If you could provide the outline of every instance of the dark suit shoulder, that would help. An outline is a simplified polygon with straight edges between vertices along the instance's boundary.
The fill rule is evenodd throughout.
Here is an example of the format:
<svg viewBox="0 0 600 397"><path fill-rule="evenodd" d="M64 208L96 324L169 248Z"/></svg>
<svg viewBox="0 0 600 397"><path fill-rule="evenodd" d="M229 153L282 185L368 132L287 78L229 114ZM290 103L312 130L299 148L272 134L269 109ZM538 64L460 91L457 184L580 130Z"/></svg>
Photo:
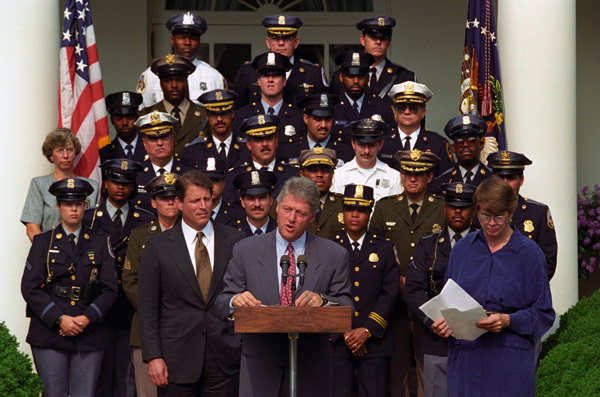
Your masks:
<svg viewBox="0 0 600 397"><path fill-rule="evenodd" d="M140 217L143 219L148 219L148 221L155 219L155 215L151 212L141 207L136 206L132 204L131 204L133 208L133 216L137 218Z"/></svg>
<svg viewBox="0 0 600 397"><path fill-rule="evenodd" d="M238 241L246 237L245 233L244 233L233 227L226 225L218 223L213 222L213 227L216 233L227 233L231 236L234 241Z"/></svg>
<svg viewBox="0 0 600 397"><path fill-rule="evenodd" d="M184 147L188 147L194 145L202 143L203 144L208 142L208 136L199 136L192 141L184 146Z"/></svg>
<svg viewBox="0 0 600 397"><path fill-rule="evenodd" d="M445 144L445 143L450 142L440 134L437 132L426 129L423 132L428 138L429 139L435 140L441 142Z"/></svg>
<svg viewBox="0 0 600 397"><path fill-rule="evenodd" d="M541 207L545 209L549 207L546 204L533 200L529 198L523 197L523 199L526 203L529 207L529 205Z"/></svg>

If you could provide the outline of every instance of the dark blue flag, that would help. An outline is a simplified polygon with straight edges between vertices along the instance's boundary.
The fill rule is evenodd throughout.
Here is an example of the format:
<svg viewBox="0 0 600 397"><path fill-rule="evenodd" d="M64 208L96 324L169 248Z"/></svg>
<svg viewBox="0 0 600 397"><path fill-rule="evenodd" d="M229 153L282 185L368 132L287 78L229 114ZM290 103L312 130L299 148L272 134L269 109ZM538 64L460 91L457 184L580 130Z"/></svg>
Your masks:
<svg viewBox="0 0 600 397"><path fill-rule="evenodd" d="M486 135L485 155L498 150L506 150L506 129L505 131L501 80L496 33L496 27L492 0L470 0L466 28L461 80L461 94L460 113L477 114L486 120L488 127Z"/></svg>

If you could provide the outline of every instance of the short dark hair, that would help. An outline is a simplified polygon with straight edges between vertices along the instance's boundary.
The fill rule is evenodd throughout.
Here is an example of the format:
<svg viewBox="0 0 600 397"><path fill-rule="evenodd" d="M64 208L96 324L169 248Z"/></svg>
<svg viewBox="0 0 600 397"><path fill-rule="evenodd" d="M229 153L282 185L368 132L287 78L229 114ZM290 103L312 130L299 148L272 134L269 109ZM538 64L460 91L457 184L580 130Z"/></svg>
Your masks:
<svg viewBox="0 0 600 397"><path fill-rule="evenodd" d="M479 185L473 196L473 201L476 211L484 209L494 214L499 214L505 211L513 212L516 208L518 204L518 200L517 195L509 185L499 178L489 178Z"/></svg>
<svg viewBox="0 0 600 397"><path fill-rule="evenodd" d="M211 194L213 190L212 181L206 174L196 170L189 170L179 177L175 183L175 188L178 196L180 200L183 200L186 192L189 186L192 185L205 188L209 190Z"/></svg>

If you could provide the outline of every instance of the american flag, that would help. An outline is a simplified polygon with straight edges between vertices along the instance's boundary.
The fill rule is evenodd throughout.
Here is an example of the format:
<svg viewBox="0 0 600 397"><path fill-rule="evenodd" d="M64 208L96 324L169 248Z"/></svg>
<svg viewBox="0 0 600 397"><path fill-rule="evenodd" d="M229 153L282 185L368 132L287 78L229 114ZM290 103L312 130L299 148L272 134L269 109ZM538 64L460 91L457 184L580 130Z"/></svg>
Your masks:
<svg viewBox="0 0 600 397"><path fill-rule="evenodd" d="M492 0L470 0L466 28L461 77L461 92L460 113L477 114L486 120L488 127L486 135L486 147L482 156L483 157L492 152L506 149L506 131L504 125L504 115L499 61L497 43L495 19Z"/></svg>
<svg viewBox="0 0 600 397"><path fill-rule="evenodd" d="M82 151L75 161L75 173L80 176L89 177L101 181L101 175L98 167L99 161L99 149L110 142L107 115L99 61L89 2L88 0L66 0L64 15L64 28L62 32L60 55L60 66L58 104L58 126L71 129L79 138L82 144Z"/></svg>

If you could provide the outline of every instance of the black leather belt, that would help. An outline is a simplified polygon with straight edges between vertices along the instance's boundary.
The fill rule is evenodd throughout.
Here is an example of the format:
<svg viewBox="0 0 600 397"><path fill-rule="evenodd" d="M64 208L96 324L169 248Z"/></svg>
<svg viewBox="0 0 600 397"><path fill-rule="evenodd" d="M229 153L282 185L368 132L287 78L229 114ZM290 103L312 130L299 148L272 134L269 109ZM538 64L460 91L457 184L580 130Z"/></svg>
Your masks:
<svg viewBox="0 0 600 397"><path fill-rule="evenodd" d="M75 301L79 300L81 296L81 288L76 286L69 287L59 286L53 286L49 292L50 295Z"/></svg>

